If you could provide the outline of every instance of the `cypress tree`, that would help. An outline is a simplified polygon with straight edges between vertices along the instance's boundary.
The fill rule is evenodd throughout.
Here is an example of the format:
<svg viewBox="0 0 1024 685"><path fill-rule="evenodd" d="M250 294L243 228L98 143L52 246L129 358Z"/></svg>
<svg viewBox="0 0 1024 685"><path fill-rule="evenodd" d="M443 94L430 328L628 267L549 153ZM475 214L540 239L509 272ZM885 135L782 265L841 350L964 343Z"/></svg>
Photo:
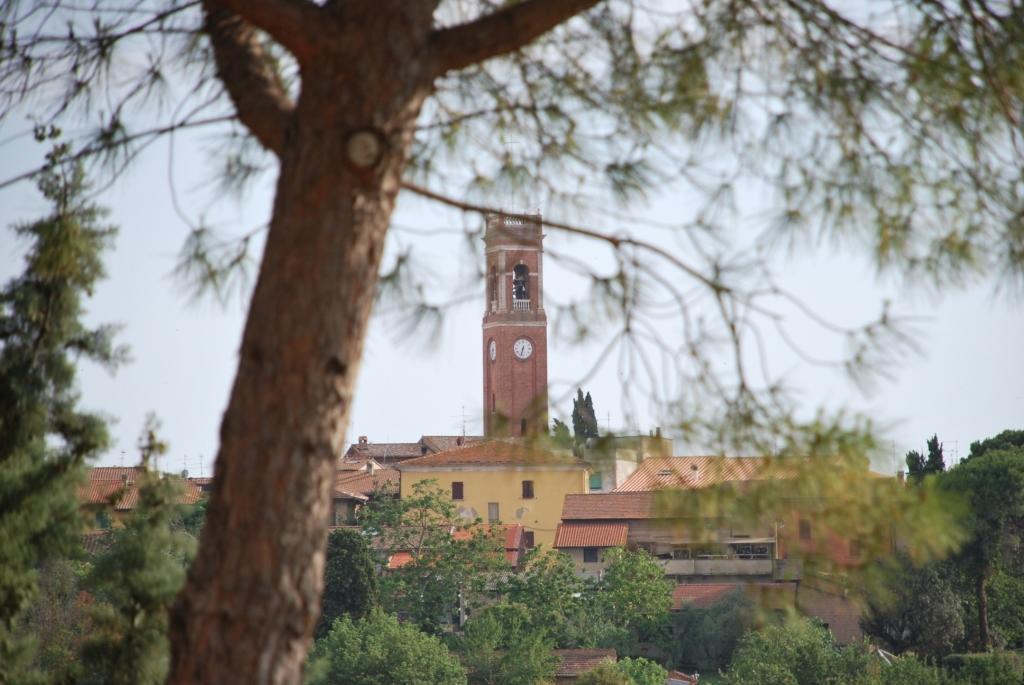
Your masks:
<svg viewBox="0 0 1024 685"><path fill-rule="evenodd" d="M81 166L65 159L65 148L59 147L49 155L50 165L40 178L39 189L53 206L50 215L40 220L13 228L28 244L23 274L9 281L0 294L0 683L31 682L41 676L31 673L32 639L15 631L19 619L37 592L37 566L47 560L71 551L82 528L75 488L84 476L84 463L107 447L110 438L102 417L79 410L75 381L76 361L83 358L114 367L124 354L112 344L112 327L87 328L82 321L82 297L90 294L104 273L100 255L113 238L114 230L99 224L103 211L85 199L86 183Z"/></svg>

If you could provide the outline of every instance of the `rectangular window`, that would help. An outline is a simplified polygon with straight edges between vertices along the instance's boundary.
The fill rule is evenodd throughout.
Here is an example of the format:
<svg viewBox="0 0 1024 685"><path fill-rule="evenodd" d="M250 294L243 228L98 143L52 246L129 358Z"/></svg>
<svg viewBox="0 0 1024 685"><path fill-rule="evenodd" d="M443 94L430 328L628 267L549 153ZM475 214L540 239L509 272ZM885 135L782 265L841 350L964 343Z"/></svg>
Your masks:
<svg viewBox="0 0 1024 685"><path fill-rule="evenodd" d="M521 431L520 432L521 436L525 436L527 433L527 422L526 418L522 418L521 420L520 427Z"/></svg>
<svg viewBox="0 0 1024 685"><path fill-rule="evenodd" d="M602 473L591 473L589 477L589 489L592 491L598 490L602 490Z"/></svg>
<svg viewBox="0 0 1024 685"><path fill-rule="evenodd" d="M599 557L598 548L594 547L587 547L583 549L583 561L586 563L595 563L599 561Z"/></svg>
<svg viewBox="0 0 1024 685"><path fill-rule="evenodd" d="M500 520L499 511L499 503L495 502L489 502L488 505L488 523L495 523Z"/></svg>
<svg viewBox="0 0 1024 685"><path fill-rule="evenodd" d="M532 480L523 480L522 483L522 499L534 499L534 484Z"/></svg>
<svg viewBox="0 0 1024 685"><path fill-rule="evenodd" d="M491 413L495 413L496 411L496 402L495 395L496 394L492 393Z"/></svg>
<svg viewBox="0 0 1024 685"><path fill-rule="evenodd" d="M811 523L806 519L800 519L799 524L799 536L801 540L811 540Z"/></svg>
<svg viewBox="0 0 1024 685"><path fill-rule="evenodd" d="M534 531L524 531L523 537L524 543L525 548L530 549L534 548L535 544Z"/></svg>
<svg viewBox="0 0 1024 685"><path fill-rule="evenodd" d="M464 500L464 486L463 482L452 482L452 488L451 488L453 500Z"/></svg>

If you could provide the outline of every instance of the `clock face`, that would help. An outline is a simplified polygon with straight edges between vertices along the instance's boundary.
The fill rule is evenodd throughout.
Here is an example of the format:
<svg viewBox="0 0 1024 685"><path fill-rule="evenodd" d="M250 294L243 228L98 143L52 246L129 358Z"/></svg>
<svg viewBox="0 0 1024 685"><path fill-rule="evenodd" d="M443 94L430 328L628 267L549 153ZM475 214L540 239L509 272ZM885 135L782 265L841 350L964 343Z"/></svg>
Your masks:
<svg viewBox="0 0 1024 685"><path fill-rule="evenodd" d="M491 340L489 344L489 356L491 361L494 361L496 358L496 348L497 348L495 340Z"/></svg>
<svg viewBox="0 0 1024 685"><path fill-rule="evenodd" d="M527 338L521 338L516 340L513 346L513 352L517 358L524 360L530 357L533 351L532 343Z"/></svg>

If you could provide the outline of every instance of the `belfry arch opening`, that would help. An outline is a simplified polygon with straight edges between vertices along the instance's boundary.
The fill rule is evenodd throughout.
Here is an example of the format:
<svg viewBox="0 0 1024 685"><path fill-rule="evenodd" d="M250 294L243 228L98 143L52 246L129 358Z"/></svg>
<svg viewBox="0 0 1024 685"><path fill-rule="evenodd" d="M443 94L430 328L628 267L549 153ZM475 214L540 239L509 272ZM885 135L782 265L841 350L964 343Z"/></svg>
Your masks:
<svg viewBox="0 0 1024 685"><path fill-rule="evenodd" d="M513 272L512 293L513 309L529 309L530 304L529 281L529 268L524 264L519 264L514 267Z"/></svg>

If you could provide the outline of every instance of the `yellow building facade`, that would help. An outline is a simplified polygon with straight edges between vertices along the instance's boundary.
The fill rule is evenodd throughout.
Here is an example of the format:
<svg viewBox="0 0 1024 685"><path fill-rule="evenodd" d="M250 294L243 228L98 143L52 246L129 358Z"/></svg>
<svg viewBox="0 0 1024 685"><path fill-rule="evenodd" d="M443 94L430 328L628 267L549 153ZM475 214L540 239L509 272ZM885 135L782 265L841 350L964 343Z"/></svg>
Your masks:
<svg viewBox="0 0 1024 685"><path fill-rule="evenodd" d="M589 466L569 453L564 454L531 448L519 440L506 440L487 441L406 461L398 466L401 473L401 498L409 497L416 483L431 479L451 497L461 515L471 519L479 518L485 522L517 523L523 525L528 547L536 545L552 548L566 494L587 494Z"/></svg>

